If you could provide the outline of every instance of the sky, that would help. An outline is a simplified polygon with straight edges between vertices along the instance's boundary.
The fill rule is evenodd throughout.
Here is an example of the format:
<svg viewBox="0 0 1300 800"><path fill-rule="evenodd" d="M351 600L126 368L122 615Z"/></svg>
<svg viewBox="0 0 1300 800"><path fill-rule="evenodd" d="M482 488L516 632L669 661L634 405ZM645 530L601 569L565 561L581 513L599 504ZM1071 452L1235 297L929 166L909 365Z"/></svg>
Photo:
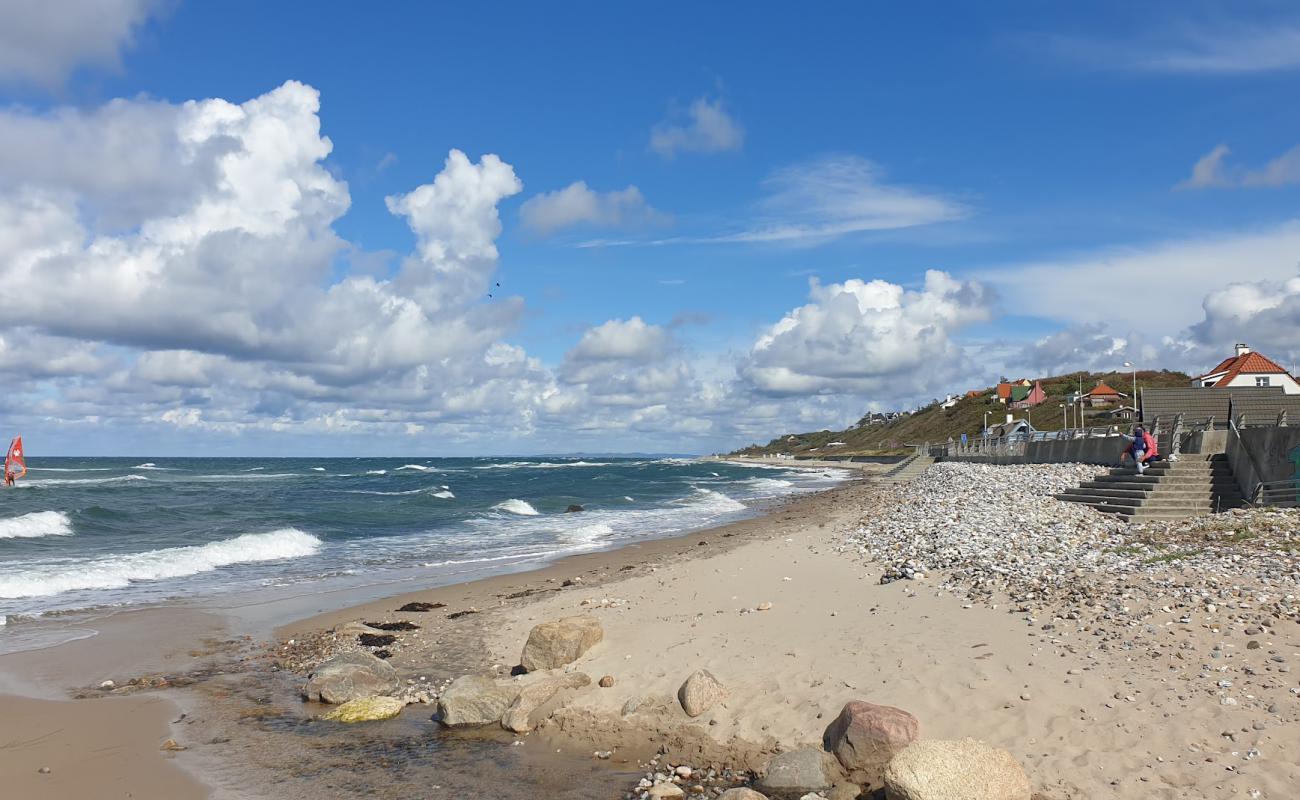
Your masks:
<svg viewBox="0 0 1300 800"><path fill-rule="evenodd" d="M412 455L724 451L788 431L844 427L868 412L905 408L1012 377L1119 368L1207 370L1244 341L1289 366L1300 350L1300 9L1282 2L886 4L512 3L198 3L181 0L0 0L0 340L3 429L23 434L31 454Z"/></svg>

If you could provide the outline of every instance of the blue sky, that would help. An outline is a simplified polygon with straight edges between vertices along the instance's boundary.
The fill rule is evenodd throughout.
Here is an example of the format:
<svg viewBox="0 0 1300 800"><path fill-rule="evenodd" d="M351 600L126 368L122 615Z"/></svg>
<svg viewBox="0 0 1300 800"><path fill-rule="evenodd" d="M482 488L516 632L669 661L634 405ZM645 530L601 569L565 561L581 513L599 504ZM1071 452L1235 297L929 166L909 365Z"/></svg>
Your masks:
<svg viewBox="0 0 1300 800"><path fill-rule="evenodd" d="M138 326L157 298L99 296L116 308L91 324L71 294L40 313L0 308L10 352L85 353L84 369L43 370L15 358L5 373L31 386L45 413L19 420L65 448L195 441L241 449L372 447L384 451L528 452L560 449L715 449L795 428L845 424L869 409L904 406L1014 373L1112 366L1125 360L1193 370L1214 363L1237 336L1277 349L1297 340L1300 167L1300 13L1285 3L1004 4L903 6L746 4L386 5L381 12L354 4L167 3L122 0L110 10L56 19L14 3L32 53L0 57L0 140L32 147L32 120L44 121L45 159L91 159L98 146L123 173L106 195L101 178L0 160L0 197L68 197L89 259L96 235L127 242L201 193L210 165L187 155L194 182L160 199L160 181L93 136L111 104L153 115L140 129L141 152L181 130L160 112L215 97L240 106L294 81L317 93L319 130L333 149L308 161L333 179L337 210L311 223L312 235L338 238L329 253L286 251L304 275L277 287L287 308L293 287L321 289L367 275L398 300L419 296L402 270L420 248L419 224L388 206L439 175L450 152L499 157L522 186L494 197L482 223L497 252L491 262L432 266L490 291L422 304L428 330L483 330L483 340L340 367L343 332L305 327L289 338L315 340L319 353L268 343L265 315L249 311L247 336ZM254 289L218 264L172 286L177 266L147 270L159 294L213 318L230 311L215 287ZM525 354L511 375L447 367L456 357L480 363L491 339ZM376 398L416 374L430 401L388 406ZM150 212L109 221L128 195ZM25 287L39 293L52 273L24 272ZM102 390L130 385L129 411ZM953 287L926 281L927 270L941 271ZM90 267L64 264L70 283ZM438 215L461 203L453 190Z"/></svg>

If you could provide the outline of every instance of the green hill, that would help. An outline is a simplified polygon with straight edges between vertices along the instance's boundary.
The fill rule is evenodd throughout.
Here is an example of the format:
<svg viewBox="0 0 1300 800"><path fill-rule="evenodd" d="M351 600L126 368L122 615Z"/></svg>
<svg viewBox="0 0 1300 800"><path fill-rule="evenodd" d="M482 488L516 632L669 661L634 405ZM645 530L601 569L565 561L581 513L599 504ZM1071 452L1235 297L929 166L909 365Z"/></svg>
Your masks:
<svg viewBox="0 0 1300 800"><path fill-rule="evenodd" d="M1012 411L994 399L995 386L980 390L977 396L962 396L952 408L942 409L939 400L915 412L884 422L872 419L879 415L868 415L846 430L782 434L765 445L755 444L737 451L736 455L758 456L779 454L812 456L904 453L908 445L925 441L939 442L962 435L979 436L986 418L990 426L1005 422L1007 412L1018 418L1027 417L1037 430L1058 430L1065 427L1061 405L1081 387L1086 393L1101 380L1126 395L1132 392L1133 373L1079 373L1039 378L1048 398L1032 409ZM1137 377L1138 388L1182 388L1190 385L1190 377L1184 373L1169 371L1138 371ZM1122 424L1108 409L1084 409L1083 426Z"/></svg>

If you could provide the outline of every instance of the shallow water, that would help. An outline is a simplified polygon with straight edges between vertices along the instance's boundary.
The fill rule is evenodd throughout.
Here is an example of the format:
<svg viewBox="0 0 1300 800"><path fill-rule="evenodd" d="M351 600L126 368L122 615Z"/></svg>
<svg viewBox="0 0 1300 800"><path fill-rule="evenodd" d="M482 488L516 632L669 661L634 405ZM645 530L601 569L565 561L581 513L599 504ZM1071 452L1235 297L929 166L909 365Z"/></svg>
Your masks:
<svg viewBox="0 0 1300 800"><path fill-rule="evenodd" d="M23 618L67 610L210 598L233 593L284 596L409 580L446 582L459 574L518 568L522 564L727 522L752 514L764 501L797 492L827 488L839 479L839 473L745 466L687 459L118 459L30 458L30 473L17 489L0 492L0 616L11 634ZM582 513L564 513L573 503L585 507Z"/></svg>

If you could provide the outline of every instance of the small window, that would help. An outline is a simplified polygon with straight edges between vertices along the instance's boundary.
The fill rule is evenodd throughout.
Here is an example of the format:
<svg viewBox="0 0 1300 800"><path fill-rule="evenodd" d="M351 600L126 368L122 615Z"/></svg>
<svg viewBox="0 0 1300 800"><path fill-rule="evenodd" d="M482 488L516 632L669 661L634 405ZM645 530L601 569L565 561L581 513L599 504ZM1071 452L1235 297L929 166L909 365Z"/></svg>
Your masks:
<svg viewBox="0 0 1300 800"><path fill-rule="evenodd" d="M1255 385L1258 387L1267 387L1270 385L1270 381L1269 377L1265 376L1255 377Z"/></svg>

